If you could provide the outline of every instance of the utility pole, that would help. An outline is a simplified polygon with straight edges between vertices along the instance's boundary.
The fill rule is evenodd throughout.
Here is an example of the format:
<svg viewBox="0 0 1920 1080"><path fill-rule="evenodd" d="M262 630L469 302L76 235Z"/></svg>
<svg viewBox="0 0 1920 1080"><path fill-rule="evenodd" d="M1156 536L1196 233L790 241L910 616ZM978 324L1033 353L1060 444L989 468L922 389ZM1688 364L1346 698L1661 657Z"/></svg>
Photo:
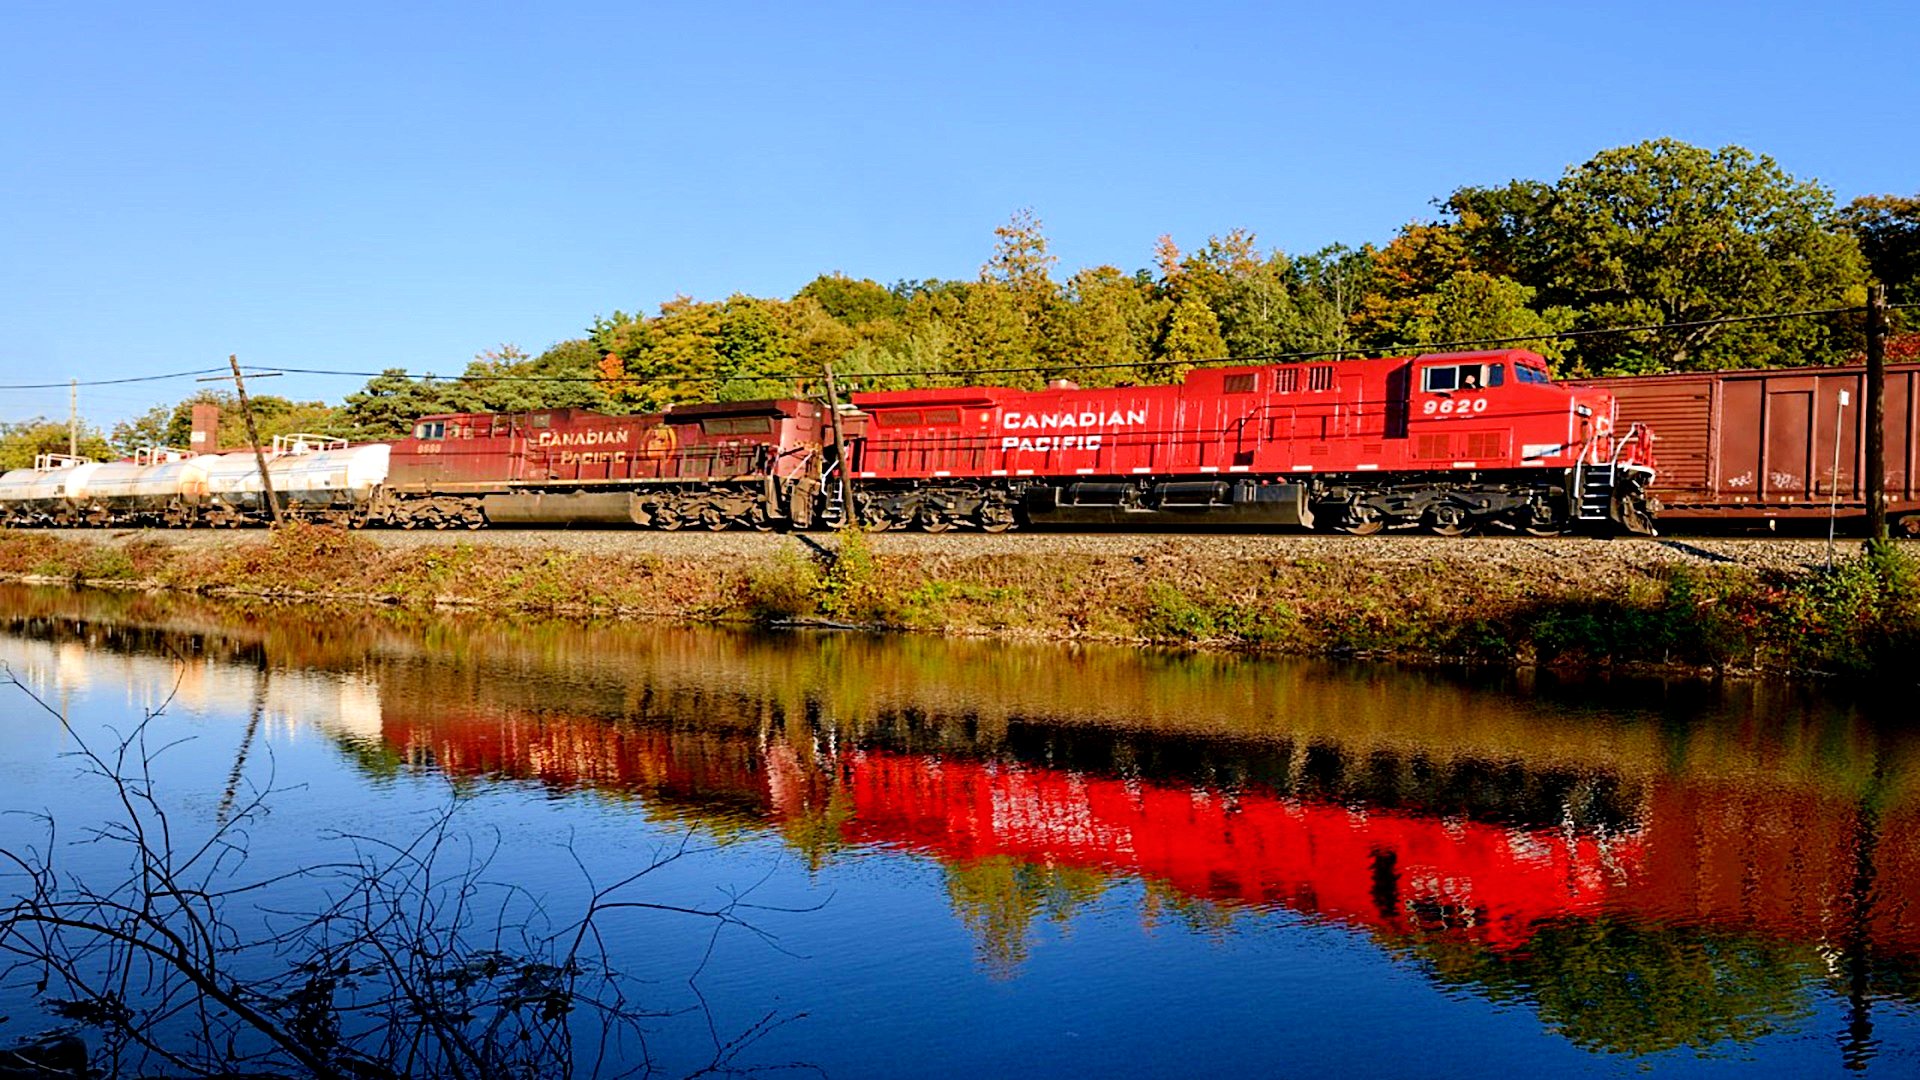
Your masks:
<svg viewBox="0 0 1920 1080"><path fill-rule="evenodd" d="M77 378L71 381L70 388L69 445L69 457L77 457L78 441L77 384Z"/></svg>
<svg viewBox="0 0 1920 1080"><path fill-rule="evenodd" d="M1867 308L1866 375L1865 496L1867 520L1867 537L1871 540L1887 539L1886 503L1884 487L1885 473L1884 413L1885 409L1885 341L1887 334L1887 304L1885 286L1878 284L1869 286Z"/></svg>
<svg viewBox="0 0 1920 1080"><path fill-rule="evenodd" d="M836 455L840 477L843 510L842 523L857 526L861 524L855 504L850 461L847 454L842 426L837 385L832 368L829 364L824 366Z"/></svg>
<svg viewBox="0 0 1920 1080"><path fill-rule="evenodd" d="M229 358L238 399L244 418L249 439L253 446L257 464L263 487L263 494L270 511L273 525L277 527L283 524L282 512L273 488L266 460L236 355L231 353Z"/></svg>

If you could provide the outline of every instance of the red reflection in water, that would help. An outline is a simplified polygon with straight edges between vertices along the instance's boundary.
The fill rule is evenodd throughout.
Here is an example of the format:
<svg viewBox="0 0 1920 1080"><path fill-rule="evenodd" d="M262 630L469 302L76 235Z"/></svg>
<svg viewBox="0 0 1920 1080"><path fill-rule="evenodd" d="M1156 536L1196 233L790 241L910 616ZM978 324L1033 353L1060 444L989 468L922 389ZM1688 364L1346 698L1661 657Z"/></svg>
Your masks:
<svg viewBox="0 0 1920 1080"><path fill-rule="evenodd" d="M1866 943L1885 954L1920 957L1920 814L1910 807L1864 819L1858 803L1811 788L1666 777L1651 782L1630 829L1615 833L1519 827L1283 797L1258 791L1235 794L1070 772L1053 768L865 749L806 757L782 741L763 747L743 731L650 728L563 716L446 717L411 725L393 711L384 730L390 744L453 775L523 777L559 786L632 792L780 824L822 815L837 794L845 814L835 827L841 841L915 851L957 864L996 856L1152 878L1195 898L1293 910L1397 935L1415 931L1462 937L1504 949L1523 945L1541 920L1606 913L1655 922L1683 921L1801 941ZM1863 843L1871 873L1861 875Z"/></svg>
<svg viewBox="0 0 1920 1080"><path fill-rule="evenodd" d="M861 751L841 757L840 774L853 796L854 814L842 830L848 840L905 848L960 862L1001 855L1039 863L1064 864L1153 877L1197 898L1272 906L1387 929L1451 930L1501 947L1520 944L1538 919L1594 911L1613 881L1624 881L1643 853L1635 836L1604 839L1249 794L1235 796L1036 768ZM776 810L789 812L782 777L800 768L790 749L778 746L767 754Z"/></svg>

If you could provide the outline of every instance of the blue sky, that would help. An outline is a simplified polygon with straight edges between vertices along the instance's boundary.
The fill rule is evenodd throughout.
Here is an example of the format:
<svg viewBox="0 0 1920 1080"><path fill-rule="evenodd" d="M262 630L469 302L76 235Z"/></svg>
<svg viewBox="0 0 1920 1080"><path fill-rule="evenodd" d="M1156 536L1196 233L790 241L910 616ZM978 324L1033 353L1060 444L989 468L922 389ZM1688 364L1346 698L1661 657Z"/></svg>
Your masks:
<svg viewBox="0 0 1920 1080"><path fill-rule="evenodd" d="M1920 144L1911 123L1920 95L1920 32L1905 5L1707 4L753 4L49 4L0 1L0 383L135 376L225 363L456 372L478 351L508 341L535 353L616 309L645 311L676 294L787 296L824 270L891 280L976 275L998 225L1023 206L1042 217L1064 271L1104 263L1144 267L1161 232L1189 247L1236 226L1287 252L1386 240L1456 186L1555 176L1602 148L1660 136L1754 149L1847 198L1920 191ZM82 389L82 414L101 426L197 388L186 380ZM66 413L64 390L0 390L0 420ZM286 376L259 389L336 401L363 380Z"/></svg>

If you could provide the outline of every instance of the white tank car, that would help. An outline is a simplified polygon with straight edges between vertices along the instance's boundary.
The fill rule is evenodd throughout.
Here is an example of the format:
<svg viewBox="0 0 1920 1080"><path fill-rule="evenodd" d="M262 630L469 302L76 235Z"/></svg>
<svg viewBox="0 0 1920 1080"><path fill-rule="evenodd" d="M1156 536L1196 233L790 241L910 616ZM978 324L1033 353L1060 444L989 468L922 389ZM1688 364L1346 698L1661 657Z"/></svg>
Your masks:
<svg viewBox="0 0 1920 1080"><path fill-rule="evenodd" d="M91 478L102 466L98 463L88 461L35 471L36 475L26 487L25 500L31 512L43 520L65 523L77 520L79 493Z"/></svg>
<svg viewBox="0 0 1920 1080"><path fill-rule="evenodd" d="M134 460L105 464L88 479L79 493L79 502L94 523L109 521L132 523L166 520L173 524L184 520L189 509L199 500L188 501L187 489L195 489L195 496L204 494L205 465L189 452L152 449L139 451Z"/></svg>
<svg viewBox="0 0 1920 1080"><path fill-rule="evenodd" d="M133 493L135 504L143 513L159 515L170 524L180 523L189 519L206 500L208 465L215 459L211 456L187 454L163 460L151 467L135 482Z"/></svg>
<svg viewBox="0 0 1920 1080"><path fill-rule="evenodd" d="M26 502L27 493L38 474L36 470L29 468L9 470L0 476L0 523L17 525L30 523L35 519Z"/></svg>
<svg viewBox="0 0 1920 1080"><path fill-rule="evenodd" d="M132 510L131 504L133 484L149 466L131 461L102 463L97 469L72 491L76 507L91 523L100 524L121 518Z"/></svg>
<svg viewBox="0 0 1920 1080"><path fill-rule="evenodd" d="M363 509L386 479L391 447L383 443L349 446L344 441L313 435L276 436L268 453L268 473L281 506L299 511L354 510ZM205 477L207 501L216 513L260 514L266 511L257 459L251 450L221 455L207 465Z"/></svg>
<svg viewBox="0 0 1920 1080"><path fill-rule="evenodd" d="M255 452L248 450L214 455L205 467L206 500L211 508L230 511L249 512L263 508L262 485Z"/></svg>
<svg viewBox="0 0 1920 1080"><path fill-rule="evenodd" d="M387 476L391 446L381 443L350 446L341 440L324 440L317 436L287 436L275 441L281 452L268 467L276 490L287 506L309 509L343 509L364 507Z"/></svg>

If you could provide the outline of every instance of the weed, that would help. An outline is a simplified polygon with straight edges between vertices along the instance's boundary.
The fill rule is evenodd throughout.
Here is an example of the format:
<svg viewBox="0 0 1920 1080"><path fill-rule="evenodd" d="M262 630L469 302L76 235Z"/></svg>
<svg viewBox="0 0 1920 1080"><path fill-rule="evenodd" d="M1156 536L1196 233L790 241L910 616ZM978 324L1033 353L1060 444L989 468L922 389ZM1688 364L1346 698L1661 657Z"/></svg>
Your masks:
<svg viewBox="0 0 1920 1080"><path fill-rule="evenodd" d="M754 620L763 624L813 616L820 612L823 599L823 585L820 572L813 559L802 556L794 546L784 546L770 559L749 568L744 579L742 602Z"/></svg>

